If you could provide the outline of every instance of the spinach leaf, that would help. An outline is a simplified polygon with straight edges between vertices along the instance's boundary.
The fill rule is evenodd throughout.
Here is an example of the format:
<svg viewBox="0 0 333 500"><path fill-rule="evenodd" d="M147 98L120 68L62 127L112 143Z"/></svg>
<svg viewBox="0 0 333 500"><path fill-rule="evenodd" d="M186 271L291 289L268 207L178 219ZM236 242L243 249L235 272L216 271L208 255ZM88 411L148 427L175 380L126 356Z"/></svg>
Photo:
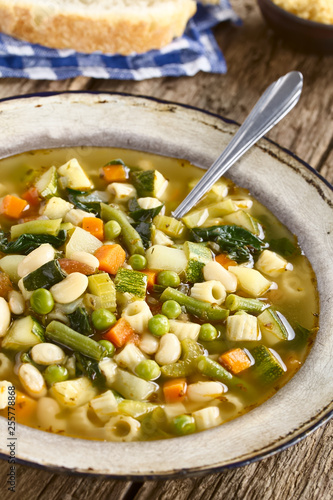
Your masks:
<svg viewBox="0 0 333 500"><path fill-rule="evenodd" d="M140 236L142 240L144 248L146 248L146 249L150 246L152 234L152 223L150 222L139 222L137 223L133 223L132 225L136 230Z"/></svg>
<svg viewBox="0 0 333 500"><path fill-rule="evenodd" d="M41 245L45 243L50 243L53 247L58 248L62 246L65 242L67 237L67 232L64 230L60 230L57 236L50 235L44 234L24 234L15 240L9 242L7 237L4 232L0 230L0 251L6 254L22 254L26 255Z"/></svg>
<svg viewBox="0 0 333 500"><path fill-rule="evenodd" d="M292 349L298 350L299 349L303 349L311 338L315 333L317 330L317 328L311 329L311 330L306 328L302 326L298 323L296 323L296 327L294 328L295 334L295 335L294 339L293 339L287 343L286 347L289 351Z"/></svg>
<svg viewBox="0 0 333 500"><path fill-rule="evenodd" d="M292 242L292 241L287 238L282 238L278 239L274 239L269 241L269 249L281 255L286 258L287 258L297 253L299 255L300 251Z"/></svg>
<svg viewBox="0 0 333 500"><path fill-rule="evenodd" d="M101 211L100 203L104 200L96 201L89 201L89 197L91 194L91 192L72 190L74 189L67 188L67 195L68 201L74 205L77 208L93 214L100 217L100 209Z"/></svg>
<svg viewBox="0 0 333 500"><path fill-rule="evenodd" d="M211 241L216 243L219 245L221 252L224 252L228 254L229 258L238 262L244 262L249 260L250 255L260 250L266 245L263 241L244 228L236 226L221 225L223 226L213 226L205 228L193 228L190 232L190 237L197 242L204 242Z"/></svg>
<svg viewBox="0 0 333 500"><path fill-rule="evenodd" d="M99 367L98 362L91 359L81 354L82 353L75 352L76 364L77 370L78 370L89 378L93 383L93 385L101 387L105 386L106 380L105 376L104 376Z"/></svg>
<svg viewBox="0 0 333 500"><path fill-rule="evenodd" d="M78 307L74 312L68 315L70 323L70 327L74 330L84 335L88 336L92 334L93 332L89 319L89 315L87 311L84 307Z"/></svg>
<svg viewBox="0 0 333 500"><path fill-rule="evenodd" d="M128 205L129 213L130 217L136 221L137 222L151 222L153 218L159 214L164 205L165 204L161 203L162 204L154 208L148 209L142 209L138 203L136 198L131 198L129 201Z"/></svg>

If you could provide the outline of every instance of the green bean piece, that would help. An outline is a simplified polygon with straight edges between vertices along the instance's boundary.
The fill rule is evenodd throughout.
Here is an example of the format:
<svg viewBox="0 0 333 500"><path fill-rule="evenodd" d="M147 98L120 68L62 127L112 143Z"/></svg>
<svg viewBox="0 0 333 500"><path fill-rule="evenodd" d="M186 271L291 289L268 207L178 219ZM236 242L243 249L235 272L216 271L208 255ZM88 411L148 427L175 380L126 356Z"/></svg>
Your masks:
<svg viewBox="0 0 333 500"><path fill-rule="evenodd" d="M237 311L242 310L246 312L256 314L254 313L259 313L266 309L268 304L262 301L255 299L247 298L238 296L234 294L229 294L225 302L225 306L231 311Z"/></svg>
<svg viewBox="0 0 333 500"><path fill-rule="evenodd" d="M159 366L154 360L146 359L145 359L138 364L135 370L136 373L139 377L144 379L148 381L155 380L161 375L161 370Z"/></svg>
<svg viewBox="0 0 333 500"><path fill-rule="evenodd" d="M174 319L178 317L181 313L182 312L181 307L176 301L172 300L168 300L162 304L162 312L166 317L170 319Z"/></svg>
<svg viewBox="0 0 333 500"><path fill-rule="evenodd" d="M179 436L193 433L196 429L195 421L193 417L189 415L180 415L175 417L171 422L171 429L173 433Z"/></svg>
<svg viewBox="0 0 333 500"><path fill-rule="evenodd" d="M213 325L209 323L204 323L206 324L202 324L200 329L199 336L199 340L202 341L212 341L216 339L218 335L218 333L216 329Z"/></svg>
<svg viewBox="0 0 333 500"><path fill-rule="evenodd" d="M101 203L101 215L102 219L107 221L114 220L120 225L122 237L124 244L131 255L138 254L145 255L145 251L142 240L138 232L133 228L128 219L125 213L118 208L114 206Z"/></svg>
<svg viewBox="0 0 333 500"><path fill-rule="evenodd" d="M142 255L138 254L134 254L129 258L128 262L129 264L132 268L134 270L140 271L146 268L147 264L147 259Z"/></svg>
<svg viewBox="0 0 333 500"><path fill-rule="evenodd" d="M38 314L44 315L49 313L53 310L54 304L54 300L52 295L50 291L43 288L39 288L33 292L30 301L31 308Z"/></svg>
<svg viewBox="0 0 333 500"><path fill-rule="evenodd" d="M149 319L148 324L148 328L151 334L152 333L155 337L160 337L168 333L170 329L170 326L169 321L167 317L161 314L158 314Z"/></svg>
<svg viewBox="0 0 333 500"><path fill-rule="evenodd" d="M184 306L187 311L188 312L204 320L213 321L222 321L226 319L229 314L229 310L221 308L218 306L212 306L210 303L199 300L184 294L173 288L169 287L164 290L160 297L160 301L164 302L168 300L174 300L182 306Z"/></svg>
<svg viewBox="0 0 333 500"><path fill-rule="evenodd" d="M96 330L102 331L106 330L110 328L115 324L117 320L115 315L107 309L101 308L94 311L93 312L91 317L93 325Z"/></svg>
<svg viewBox="0 0 333 500"><path fill-rule="evenodd" d="M109 220L104 226L104 231L105 239L109 240L113 240L118 237L121 233L121 227L119 223L118 222L114 220Z"/></svg>
<svg viewBox="0 0 333 500"><path fill-rule="evenodd" d="M69 377L68 371L64 366L53 364L55 365L51 365L47 366L47 367L43 373L44 378L46 382L49 386L53 385L55 383L64 381L68 379Z"/></svg>
<svg viewBox="0 0 333 500"><path fill-rule="evenodd" d="M59 343L75 351L77 351L85 355L98 361L101 360L104 355L105 351L103 347L90 337L87 337L77 332L60 322L54 320L47 325L45 333L46 337L52 341Z"/></svg>
<svg viewBox="0 0 333 500"><path fill-rule="evenodd" d="M179 286L180 284L180 280L179 276L176 272L172 271L162 271L157 274L157 284L166 287L170 287L175 288Z"/></svg>
<svg viewBox="0 0 333 500"><path fill-rule="evenodd" d="M233 375L223 368L220 364L209 358L203 355L197 358L197 368L201 374L227 384L232 383Z"/></svg>
<svg viewBox="0 0 333 500"><path fill-rule="evenodd" d="M103 339L103 340L98 341L98 345L99 343L105 350L106 356L109 357L113 357L113 356L115 353L116 349L112 342Z"/></svg>

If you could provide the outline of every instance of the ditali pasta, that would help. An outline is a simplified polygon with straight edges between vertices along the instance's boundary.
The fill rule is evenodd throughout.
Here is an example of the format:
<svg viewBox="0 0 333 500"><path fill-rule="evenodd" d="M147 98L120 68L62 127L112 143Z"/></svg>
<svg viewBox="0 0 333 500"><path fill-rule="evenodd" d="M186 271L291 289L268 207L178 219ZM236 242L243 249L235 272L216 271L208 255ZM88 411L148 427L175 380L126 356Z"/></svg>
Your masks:
<svg viewBox="0 0 333 500"><path fill-rule="evenodd" d="M186 162L125 150L91 148L74 148L31 152L0 161L2 176L0 207L0 411L5 418L8 404L8 392L15 388L16 415L18 422L49 432L96 440L115 441L155 440L204 431L239 416L265 400L289 380L302 364L315 337L318 324L318 300L313 271L293 235L264 207L245 190L222 178L181 221L172 217L172 212L199 179L201 171Z"/></svg>

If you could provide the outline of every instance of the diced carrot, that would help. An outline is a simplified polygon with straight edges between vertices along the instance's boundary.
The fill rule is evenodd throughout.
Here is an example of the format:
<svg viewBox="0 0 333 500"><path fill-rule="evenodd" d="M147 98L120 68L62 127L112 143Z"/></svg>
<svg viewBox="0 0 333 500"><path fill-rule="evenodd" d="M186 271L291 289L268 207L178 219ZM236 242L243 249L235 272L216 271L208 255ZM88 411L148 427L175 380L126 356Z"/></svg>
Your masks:
<svg viewBox="0 0 333 500"><path fill-rule="evenodd" d="M110 245L104 245L97 249L94 254L99 261L99 270L107 272L111 274L116 274L118 270L124 263L126 259L126 254L124 250L120 245L116 244Z"/></svg>
<svg viewBox="0 0 333 500"><path fill-rule="evenodd" d="M120 164L117 164L113 165L107 165L103 167L103 175L106 181L109 182L123 182L127 180L128 178L128 170L125 165Z"/></svg>
<svg viewBox="0 0 333 500"><path fill-rule="evenodd" d="M227 269L228 269L229 266L236 266L237 264L237 262L231 259L225 254L222 253L222 254L217 255L215 258L216 262L217 262L221 265Z"/></svg>
<svg viewBox="0 0 333 500"><path fill-rule="evenodd" d="M104 225L103 221L99 218L95 217L84 217L82 221L82 228L100 240L103 241L104 237Z"/></svg>
<svg viewBox="0 0 333 500"><path fill-rule="evenodd" d="M163 388L164 398L167 403L173 403L182 401L186 394L187 388L187 383L185 378L176 379L170 380L164 383Z"/></svg>
<svg viewBox="0 0 333 500"><path fill-rule="evenodd" d="M140 272L142 272L147 275L148 280L147 281L147 289L150 290L152 289L156 282L156 280L157 272L151 270L145 269Z"/></svg>
<svg viewBox="0 0 333 500"><path fill-rule="evenodd" d="M58 261L61 268L68 274L70 274L76 272L89 276L95 273L95 269L86 264L83 263L75 260L64 258L63 258Z"/></svg>
<svg viewBox="0 0 333 500"><path fill-rule="evenodd" d="M0 208L0 213L12 218L19 219L24 209L28 206L28 202L27 201L17 197L13 195L6 195L3 199Z"/></svg>
<svg viewBox="0 0 333 500"><path fill-rule="evenodd" d="M16 416L19 421L23 422L34 414L36 410L37 406L37 401L30 397L19 391L16 391L15 408L15 412Z"/></svg>
<svg viewBox="0 0 333 500"><path fill-rule="evenodd" d="M221 365L229 371L234 374L238 374L240 372L245 370L251 366L251 361L245 352L240 348L236 348L228 351L224 353L220 356L218 360Z"/></svg>
<svg viewBox="0 0 333 500"><path fill-rule="evenodd" d="M112 342L118 348L123 346L134 336L135 332L131 326L124 318L120 318L110 330L103 335L103 338Z"/></svg>
<svg viewBox="0 0 333 500"><path fill-rule="evenodd" d="M22 194L22 198L27 201L30 206L35 206L39 205L40 201L38 191L36 187L30 187L26 192Z"/></svg>

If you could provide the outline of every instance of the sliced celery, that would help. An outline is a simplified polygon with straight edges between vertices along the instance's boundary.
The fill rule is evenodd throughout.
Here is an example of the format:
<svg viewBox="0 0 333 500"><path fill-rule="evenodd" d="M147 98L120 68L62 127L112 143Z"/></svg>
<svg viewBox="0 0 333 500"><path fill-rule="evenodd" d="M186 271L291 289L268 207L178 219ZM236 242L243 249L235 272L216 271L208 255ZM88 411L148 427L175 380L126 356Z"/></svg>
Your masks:
<svg viewBox="0 0 333 500"><path fill-rule="evenodd" d="M20 236L24 234L44 234L56 236L59 232L62 219L55 219L53 220L35 220L20 224L13 225L11 228L11 238L16 239Z"/></svg>
<svg viewBox="0 0 333 500"><path fill-rule="evenodd" d="M157 229L163 232L169 236L173 238L180 238L184 232L185 228L184 224L180 221L172 217L162 215L158 215L152 220L156 228Z"/></svg>
<svg viewBox="0 0 333 500"><path fill-rule="evenodd" d="M117 273L115 279L115 283L116 291L122 293L129 293L138 298L143 299L145 298L147 287L147 275L141 272L128 269L120 268Z"/></svg>
<svg viewBox="0 0 333 500"><path fill-rule="evenodd" d="M110 310L111 312L115 312L117 307L116 300L116 291L115 286L108 273L100 273L88 277L88 289L90 293L100 298L100 307Z"/></svg>

